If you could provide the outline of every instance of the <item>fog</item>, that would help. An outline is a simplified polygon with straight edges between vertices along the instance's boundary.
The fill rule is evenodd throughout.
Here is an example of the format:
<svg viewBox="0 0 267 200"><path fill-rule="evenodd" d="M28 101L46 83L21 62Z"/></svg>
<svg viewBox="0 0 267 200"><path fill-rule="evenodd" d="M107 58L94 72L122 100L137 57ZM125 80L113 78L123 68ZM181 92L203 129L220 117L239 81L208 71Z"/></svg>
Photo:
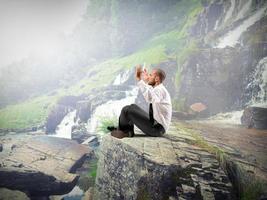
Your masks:
<svg viewBox="0 0 267 200"><path fill-rule="evenodd" d="M82 17L86 10L87 2L86 0L45 0L47 1L39 0L0 0L0 25L1 29L0 44L0 68L12 63L31 56L48 58L58 53L62 49L63 38L70 35L77 24L81 21Z"/></svg>

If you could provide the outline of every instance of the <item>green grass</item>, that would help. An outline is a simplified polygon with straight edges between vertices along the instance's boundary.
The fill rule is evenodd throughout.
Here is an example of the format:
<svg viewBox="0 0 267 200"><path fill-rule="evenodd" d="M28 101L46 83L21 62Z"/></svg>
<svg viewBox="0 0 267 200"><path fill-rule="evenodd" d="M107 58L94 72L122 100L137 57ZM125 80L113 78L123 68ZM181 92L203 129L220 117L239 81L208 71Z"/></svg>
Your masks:
<svg viewBox="0 0 267 200"><path fill-rule="evenodd" d="M147 43L133 54L119 58L111 59L94 66L89 66L83 70L86 74L91 72L95 73L90 77L86 77L70 87L66 89L61 88L55 91L56 95L53 96L45 95L31 99L16 105L10 105L0 110L0 128L26 128L42 124L44 123L49 112L56 103L59 98L65 95L74 95L89 94L93 88L98 88L109 85L115 78L122 69L129 69L137 65L145 62L148 66L158 64L169 59L176 59L177 63L181 63L193 52L197 49L195 41L188 40L188 34L187 32L189 27L194 24L197 15L202 9L199 0L181 0L174 9L175 12L180 13L181 19L179 23L174 29L167 32L160 33L147 42ZM178 85L181 78L180 72L178 68L176 79L176 85Z"/></svg>
<svg viewBox="0 0 267 200"><path fill-rule="evenodd" d="M75 94L77 95L85 93L89 93L91 89L107 85L109 85L115 78L122 69L129 69L134 67L138 64L143 64L145 61L147 65L155 64L159 63L168 59L168 57L165 52L165 48L163 45L159 45L146 49L142 49L137 52L130 55L124 57L111 59L104 62L100 64L87 68L87 73L94 72L93 77L83 79L76 84L69 88L65 93L71 94ZM81 85L83 85L86 87L81 88Z"/></svg>
<svg viewBox="0 0 267 200"><path fill-rule="evenodd" d="M110 131L108 130L107 129L108 126L112 126L117 127L118 125L118 120L116 116L112 116L114 117L103 117L99 119L99 125L97 127L97 132L107 133Z"/></svg>
<svg viewBox="0 0 267 200"><path fill-rule="evenodd" d="M16 128L14 129L26 128L34 126L42 125L46 118L51 108L55 103L57 101L57 97L55 96L41 96L34 99L26 101L20 104L14 105L10 105L0 110L0 128Z"/></svg>
<svg viewBox="0 0 267 200"><path fill-rule="evenodd" d="M88 176L89 174L89 177L93 178L95 180L97 173L97 168L98 160L94 160L96 161L90 162L90 168L89 171L90 169Z"/></svg>
<svg viewBox="0 0 267 200"><path fill-rule="evenodd" d="M43 96L34 98L18 104L8 106L0 110L0 128L14 128L19 129L26 128L42 124L44 123L49 112L52 106L56 104L57 100L61 97L67 95L74 95L89 94L93 88L99 88L110 84L114 80L118 73L121 69L128 69L140 63L155 64L167 59L164 47L160 46L156 46L158 47L142 50L134 54L121 58L113 59L92 67L88 69L88 73L89 72L95 71L95 74L89 78L85 78L81 80L77 83L70 87L66 89L60 89L56 90L56 95L54 96L43 95ZM49 105L46 109L46 105Z"/></svg>
<svg viewBox="0 0 267 200"><path fill-rule="evenodd" d="M211 145L206 141L203 138L198 132L192 129L185 128L181 125L176 124L177 129L185 132L190 134L194 139L189 141L188 142L199 147L212 154L215 155L217 160L219 161L220 165L229 176L230 174L230 179L234 177L231 181L235 189L240 200L247 200L258 199L263 194L267 187L267 183L257 177L253 174L250 174L241 164L234 161L223 149L213 145Z"/></svg>

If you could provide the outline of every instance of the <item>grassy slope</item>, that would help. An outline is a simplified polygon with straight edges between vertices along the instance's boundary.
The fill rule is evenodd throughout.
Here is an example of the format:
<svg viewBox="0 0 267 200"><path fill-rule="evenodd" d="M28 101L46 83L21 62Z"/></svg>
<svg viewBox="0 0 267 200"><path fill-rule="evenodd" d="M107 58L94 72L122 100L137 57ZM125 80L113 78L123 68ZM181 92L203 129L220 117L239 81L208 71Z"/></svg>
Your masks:
<svg viewBox="0 0 267 200"><path fill-rule="evenodd" d="M179 68L179 63L183 62L190 53L195 50L195 42L189 39L187 29L194 23L196 15L200 12L202 8L198 0L184 0L177 4L177 12L184 12L188 15L183 15L177 28L169 32L160 34L149 41L137 52L125 57L112 59L98 65L92 67L88 67L85 71L85 73L93 73L94 75L89 78L85 78L80 81L71 87L66 89L59 89L55 91L55 95L45 95L31 99L19 104L8 106L0 110L0 128L25 128L40 125L44 123L49 112L56 103L59 98L65 95L77 95L90 93L91 89L101 87L111 83L121 69L128 69L138 64L146 62L148 65L152 64L156 64L168 59L177 59ZM179 80L179 72L177 76Z"/></svg>

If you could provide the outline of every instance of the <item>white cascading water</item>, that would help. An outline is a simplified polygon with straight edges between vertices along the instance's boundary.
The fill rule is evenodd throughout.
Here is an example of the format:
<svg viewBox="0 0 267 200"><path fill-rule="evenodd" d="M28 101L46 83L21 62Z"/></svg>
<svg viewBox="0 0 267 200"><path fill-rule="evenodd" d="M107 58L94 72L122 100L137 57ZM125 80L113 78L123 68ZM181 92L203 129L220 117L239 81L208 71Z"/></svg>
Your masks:
<svg viewBox="0 0 267 200"><path fill-rule="evenodd" d="M236 21L245 17L248 12L249 12L252 4L252 0L248 0L242 7L240 11L239 11L237 16L235 20Z"/></svg>
<svg viewBox="0 0 267 200"><path fill-rule="evenodd" d="M71 139L71 137L72 127L77 124L75 121L76 114L76 110L69 112L63 119L59 125L57 126L56 130L56 134L50 136L65 138Z"/></svg>
<svg viewBox="0 0 267 200"><path fill-rule="evenodd" d="M234 10L235 6L235 0L231 0L231 3L230 7L226 13L224 20L224 23L226 23L233 15Z"/></svg>
<svg viewBox="0 0 267 200"><path fill-rule="evenodd" d="M252 106L267 107L267 57L264 57L264 58L260 60L256 67L256 70L253 78L253 82L249 84L259 86L260 91L256 94L252 98L249 104Z"/></svg>
<svg viewBox="0 0 267 200"><path fill-rule="evenodd" d="M214 116L213 116L209 118L208 118L207 122L218 123L229 124L236 125L241 124L240 120L243 113L243 110L239 111L235 111L223 113L219 113Z"/></svg>
<svg viewBox="0 0 267 200"><path fill-rule="evenodd" d="M100 120L104 117L114 117L118 118L121 110L125 105L128 105L134 103L138 93L138 89L139 88L135 87L133 89L129 91L125 91L127 97L120 100L111 100L97 107L92 115L92 116L88 121L88 125L87 129L89 133L95 133ZM50 136L72 139L71 138L72 127L78 124L75 121L76 114L76 110L69 112L63 119L56 129L56 134ZM127 69L127 71L118 75L113 83L113 85L119 85L123 83L130 78L129 77L131 71Z"/></svg>
<svg viewBox="0 0 267 200"><path fill-rule="evenodd" d="M102 118L114 118L118 119L119 116L122 108L127 105L132 104L134 103L138 93L138 89L139 88L135 87L130 91L126 92L126 98L124 98L120 100L111 100L97 107L94 112L91 118L88 122L88 129L87 129L89 133L96 133L96 130L101 119Z"/></svg>
<svg viewBox="0 0 267 200"><path fill-rule="evenodd" d="M126 72L122 73L119 74L115 79L113 83L113 85L120 85L127 81L131 72L131 70L127 70Z"/></svg>
<svg viewBox="0 0 267 200"><path fill-rule="evenodd" d="M103 118L113 118L118 119L122 108L127 105L134 103L138 93L138 89L137 87L133 87L131 91L125 91L126 95L126 97L122 99L118 100L111 100L97 107L92 115L92 116L88 121L88 125L87 129L89 133L95 133L97 132L97 128L102 117ZM131 70L124 71L126 72L121 73L116 77L114 83L113 81L113 85L118 85L122 84L129 79L130 73L131 75Z"/></svg>
<svg viewBox="0 0 267 200"><path fill-rule="evenodd" d="M219 39L219 41L216 47L219 48L224 48L228 46L234 47L239 41L240 37L247 29L266 15L267 6L265 6L254 13L245 20L238 26L234 29ZM259 62L256 68L253 80L251 84L259 86L260 90L255 96L253 96L251 101L249 102L248 106L254 106L267 107L267 96L266 92L267 88L267 58L265 57ZM243 109L239 111L235 111L224 113L220 113L214 116L210 117L208 121L210 122L228 124L241 124L240 120L243 113ZM242 6L236 17L232 16L235 5L235 1L231 0L231 5L229 9L226 14L224 21L225 22L232 18L233 22L239 20L245 17L250 10L252 4L252 0L249 0L244 4Z"/></svg>
<svg viewBox="0 0 267 200"><path fill-rule="evenodd" d="M224 36L220 38L218 44L215 46L218 48L224 48L228 46L234 47L235 45L239 43L240 36L251 26L261 19L262 17L266 15L266 6L258 10L253 14L245 20L238 26L234 29L230 31Z"/></svg>
<svg viewBox="0 0 267 200"><path fill-rule="evenodd" d="M249 85L259 86L260 90L255 96L252 96L252 98L248 105L249 106L253 106L266 107L267 109L267 57L263 57L265 58L261 59L256 67L256 70L253 77L253 82L249 83ZM231 124L237 124L235 125L242 124L240 120L243 113L243 110L239 111L235 111L224 113L220 113L216 115L209 118L208 122L216 123Z"/></svg>

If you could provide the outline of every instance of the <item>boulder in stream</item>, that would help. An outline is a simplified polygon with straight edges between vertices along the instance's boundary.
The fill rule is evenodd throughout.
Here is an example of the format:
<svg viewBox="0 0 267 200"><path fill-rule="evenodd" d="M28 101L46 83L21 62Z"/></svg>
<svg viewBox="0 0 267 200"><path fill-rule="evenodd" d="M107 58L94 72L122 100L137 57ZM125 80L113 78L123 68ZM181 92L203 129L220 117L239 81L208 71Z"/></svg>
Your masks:
<svg viewBox="0 0 267 200"><path fill-rule="evenodd" d="M241 119L241 124L242 124L249 128L263 129L267 129L267 108L257 107L247 107L244 111L242 116Z"/></svg>
<svg viewBox="0 0 267 200"><path fill-rule="evenodd" d="M82 100L84 101L78 101L76 105L77 111L77 115L82 122L88 122L86 121L90 118L91 114L91 102L87 100Z"/></svg>

